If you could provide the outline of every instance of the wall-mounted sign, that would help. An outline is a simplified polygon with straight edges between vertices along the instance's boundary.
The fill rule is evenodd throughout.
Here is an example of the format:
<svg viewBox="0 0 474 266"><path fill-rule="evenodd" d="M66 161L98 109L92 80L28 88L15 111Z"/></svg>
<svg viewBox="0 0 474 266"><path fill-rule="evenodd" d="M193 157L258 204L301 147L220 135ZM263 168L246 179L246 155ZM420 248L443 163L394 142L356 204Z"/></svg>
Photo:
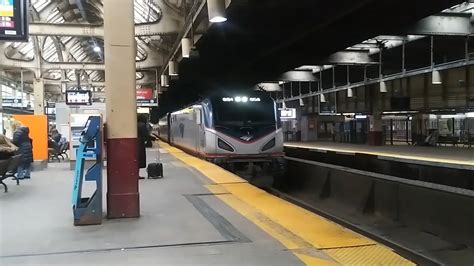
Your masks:
<svg viewBox="0 0 474 266"><path fill-rule="evenodd" d="M4 97L6 98L2 98L2 104L3 106L16 107L21 107L22 105L22 99L20 98L8 98Z"/></svg>
<svg viewBox="0 0 474 266"><path fill-rule="evenodd" d="M92 96L91 91L85 90L70 90L66 91L66 104L69 105L92 105Z"/></svg>
<svg viewBox="0 0 474 266"><path fill-rule="evenodd" d="M158 102L156 98L155 96L154 98L153 89L151 88L142 88L136 90L137 98L137 107L151 107L158 106Z"/></svg>
<svg viewBox="0 0 474 266"><path fill-rule="evenodd" d="M281 120L291 120L296 119L296 109L294 108L280 108L279 111Z"/></svg>
<svg viewBox="0 0 474 266"><path fill-rule="evenodd" d="M0 0L0 41L28 41L28 22L27 11L28 9L27 0Z"/></svg>

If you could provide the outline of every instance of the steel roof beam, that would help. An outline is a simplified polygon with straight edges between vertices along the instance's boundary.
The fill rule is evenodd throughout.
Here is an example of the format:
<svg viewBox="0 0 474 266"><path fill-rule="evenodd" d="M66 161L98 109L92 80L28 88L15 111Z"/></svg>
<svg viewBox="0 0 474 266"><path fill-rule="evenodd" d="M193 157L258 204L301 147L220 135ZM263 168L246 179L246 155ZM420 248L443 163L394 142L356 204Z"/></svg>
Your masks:
<svg viewBox="0 0 474 266"><path fill-rule="evenodd" d="M43 22L32 22L29 26L29 31L30 35L49 36L76 36L99 37L103 37L104 33L104 29L102 24L76 23L68 23L58 24ZM162 18L156 23L139 24L135 26L135 36L150 36L163 35L181 32L183 25L183 19L170 8L163 6L162 9Z"/></svg>
<svg viewBox="0 0 474 266"><path fill-rule="evenodd" d="M417 22L414 26L407 28L405 33L415 35L439 35L462 36L466 36L474 33L472 28L471 21L471 13L442 13L430 16Z"/></svg>
<svg viewBox="0 0 474 266"><path fill-rule="evenodd" d="M376 64L378 63L371 60L369 54L369 50L365 50L347 49L333 54L329 56L325 59L318 63L317 65L321 65L325 64L330 65L361 65Z"/></svg>
<svg viewBox="0 0 474 266"><path fill-rule="evenodd" d="M37 36L75 36L98 37L103 37L104 33L103 25L80 23L66 23L62 24L42 23L30 23L29 30L30 35ZM167 23L163 21L156 24L143 24L135 26L135 36L150 36L163 35L180 32L180 27L179 23Z"/></svg>

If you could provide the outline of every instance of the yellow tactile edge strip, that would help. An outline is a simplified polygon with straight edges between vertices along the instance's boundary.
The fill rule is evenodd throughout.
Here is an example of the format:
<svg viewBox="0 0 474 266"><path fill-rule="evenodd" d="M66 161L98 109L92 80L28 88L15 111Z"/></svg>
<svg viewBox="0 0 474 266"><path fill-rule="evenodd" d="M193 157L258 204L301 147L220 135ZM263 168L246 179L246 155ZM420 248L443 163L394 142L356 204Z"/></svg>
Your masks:
<svg viewBox="0 0 474 266"><path fill-rule="evenodd" d="M220 199L281 243L303 262L308 265L415 265L401 256L392 250L376 242L306 210L272 195L255 187L239 177L213 164L184 153L180 150L160 142L161 147L165 149L173 156L199 171L216 184L205 186Z"/></svg>
<svg viewBox="0 0 474 266"><path fill-rule="evenodd" d="M393 154L393 153L376 152L360 150L355 150L335 148L321 147L308 145L290 144L285 144L286 147L298 148L318 150L339 152L342 153L351 153L355 154L355 153L371 155L378 156L400 159L430 162L451 164L458 165L474 166L474 162L468 161L464 161L452 159L438 158L433 158L417 155L415 156Z"/></svg>

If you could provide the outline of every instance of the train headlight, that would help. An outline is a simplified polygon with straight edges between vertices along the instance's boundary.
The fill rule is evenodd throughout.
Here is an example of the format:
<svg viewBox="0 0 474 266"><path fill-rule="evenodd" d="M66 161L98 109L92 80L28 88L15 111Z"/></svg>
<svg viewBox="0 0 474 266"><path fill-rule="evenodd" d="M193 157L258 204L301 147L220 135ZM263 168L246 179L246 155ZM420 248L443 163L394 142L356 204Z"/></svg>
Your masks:
<svg viewBox="0 0 474 266"><path fill-rule="evenodd" d="M262 151L265 151L270 149L274 147L275 147L276 141L274 137L273 139L268 142L262 147Z"/></svg>
<svg viewBox="0 0 474 266"><path fill-rule="evenodd" d="M221 139L219 137L218 142L218 147L222 149L226 150L230 152L234 152L234 150L229 144L225 142Z"/></svg>

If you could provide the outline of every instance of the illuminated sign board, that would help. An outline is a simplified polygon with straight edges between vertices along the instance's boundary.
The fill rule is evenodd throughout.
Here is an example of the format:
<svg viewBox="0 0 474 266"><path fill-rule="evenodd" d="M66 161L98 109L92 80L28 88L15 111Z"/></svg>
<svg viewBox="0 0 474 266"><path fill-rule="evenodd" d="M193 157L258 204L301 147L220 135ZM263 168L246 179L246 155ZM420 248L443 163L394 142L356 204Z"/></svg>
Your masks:
<svg viewBox="0 0 474 266"><path fill-rule="evenodd" d="M154 107L158 106L158 102L156 97L154 97L153 89L151 88L142 87L142 88L136 90L137 106L138 107Z"/></svg>
<svg viewBox="0 0 474 266"><path fill-rule="evenodd" d="M28 41L28 20L27 11L28 9L27 0L0 0L0 41Z"/></svg>
<svg viewBox="0 0 474 266"><path fill-rule="evenodd" d="M227 102L240 102L244 103L249 102L260 102L261 100L260 98L256 97L250 97L250 98L246 96L237 96L235 97L226 97L222 98L222 101Z"/></svg>
<svg viewBox="0 0 474 266"><path fill-rule="evenodd" d="M280 108L279 111L281 120L289 120L296 119L296 109L294 108Z"/></svg>
<svg viewBox="0 0 474 266"><path fill-rule="evenodd" d="M66 92L66 104L69 105L91 105L92 103L92 96L91 91L83 90L69 90L67 91Z"/></svg>

